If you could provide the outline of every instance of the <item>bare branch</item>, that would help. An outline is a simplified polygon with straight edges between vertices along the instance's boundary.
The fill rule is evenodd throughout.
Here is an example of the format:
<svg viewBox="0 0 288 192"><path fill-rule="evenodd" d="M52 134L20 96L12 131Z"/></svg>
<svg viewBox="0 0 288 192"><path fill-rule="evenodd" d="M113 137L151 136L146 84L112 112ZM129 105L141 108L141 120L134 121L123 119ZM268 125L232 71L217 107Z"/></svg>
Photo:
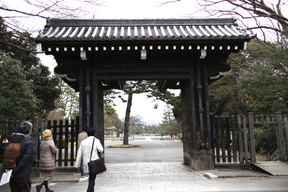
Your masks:
<svg viewBox="0 0 288 192"><path fill-rule="evenodd" d="M288 18L282 14L282 9L286 6L287 8L287 1L284 2L280 0L272 0L267 3L269 1L259 0L207 0L197 0L199 7L205 7L206 12L213 16L227 16L236 15L240 17L240 21L243 25L249 29L259 29L265 38L267 30L271 30L275 32L278 39L282 35L288 36Z"/></svg>
<svg viewBox="0 0 288 192"><path fill-rule="evenodd" d="M23 0L20 2L29 6L24 6L20 7L10 3L10 1L6 6L6 1L8 2L10 0L2 0L0 6L0 11L6 13L4 17L5 21L5 24L1 23L7 31L11 31L10 36L11 37L19 39L22 39L21 34L29 32L29 34L36 33L40 29L33 29L36 25L29 26L28 22L31 23L27 20L33 20L33 22L37 22L42 19L47 19L48 17L67 18L76 18L85 15L91 14L87 8L89 6L100 5L99 0L73 0L69 0L69 4L67 6L67 0ZM9 41L9 45L18 48L20 48L16 45L13 46ZM8 43L1 40L0 44ZM1 35L7 35L5 32Z"/></svg>
<svg viewBox="0 0 288 192"><path fill-rule="evenodd" d="M232 59L230 56L228 59L237 65L241 68L247 68L240 63L242 62L237 62L239 61Z"/></svg>
<svg viewBox="0 0 288 192"><path fill-rule="evenodd" d="M59 2L57 0L55 3L45 8L39 12L37 13L40 14L44 12L47 11L53 7Z"/></svg>
<svg viewBox="0 0 288 192"><path fill-rule="evenodd" d="M11 37L12 33L13 32L8 32L0 31L0 35L10 35Z"/></svg>
<svg viewBox="0 0 288 192"><path fill-rule="evenodd" d="M159 6L164 6L162 5L174 3L181 1L182 0L173 0L171 1L167 1L163 3L160 3Z"/></svg>
<svg viewBox="0 0 288 192"><path fill-rule="evenodd" d="M253 27L248 27L247 30L260 29L270 29L275 31L281 33L282 31L276 28L271 27L267 26L260 25Z"/></svg>
<svg viewBox="0 0 288 192"><path fill-rule="evenodd" d="M0 44L3 44L8 45L12 47L16 48L20 50L26 51L32 53L36 53L34 54L38 53L24 48L23 48L10 43L2 41L3 40L0 40Z"/></svg>
<svg viewBox="0 0 288 192"><path fill-rule="evenodd" d="M5 11L13 12L20 13L24 15L33 16L42 18L46 19L48 18L37 14L35 14L29 13L18 10L5 8L4 7L0 7L0 9L4 10Z"/></svg>

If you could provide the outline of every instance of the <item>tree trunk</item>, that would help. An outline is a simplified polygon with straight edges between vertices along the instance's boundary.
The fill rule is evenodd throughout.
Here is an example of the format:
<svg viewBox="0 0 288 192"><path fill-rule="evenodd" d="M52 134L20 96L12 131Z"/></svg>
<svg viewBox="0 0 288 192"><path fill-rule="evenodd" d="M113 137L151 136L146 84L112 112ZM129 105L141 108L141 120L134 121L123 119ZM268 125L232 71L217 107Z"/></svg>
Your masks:
<svg viewBox="0 0 288 192"><path fill-rule="evenodd" d="M131 113L132 99L133 93L129 93L128 96L128 100L127 104L126 113L124 125L124 134L123 145L129 145L128 139L129 129L130 111Z"/></svg>

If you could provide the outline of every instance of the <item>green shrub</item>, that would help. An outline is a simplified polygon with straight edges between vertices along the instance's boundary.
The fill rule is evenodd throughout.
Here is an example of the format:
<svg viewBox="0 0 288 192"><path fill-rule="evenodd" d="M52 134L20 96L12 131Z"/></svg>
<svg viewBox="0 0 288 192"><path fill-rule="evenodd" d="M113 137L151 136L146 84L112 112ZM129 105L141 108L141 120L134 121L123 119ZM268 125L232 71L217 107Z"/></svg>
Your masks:
<svg viewBox="0 0 288 192"><path fill-rule="evenodd" d="M277 148L277 143L276 130L275 125L264 125L260 128L256 128L254 131L255 137L255 142L256 152L261 154L262 155L266 155L266 158L269 154L270 156Z"/></svg>
<svg viewBox="0 0 288 192"><path fill-rule="evenodd" d="M179 135L178 133L178 137L183 143L183 134L181 132Z"/></svg>

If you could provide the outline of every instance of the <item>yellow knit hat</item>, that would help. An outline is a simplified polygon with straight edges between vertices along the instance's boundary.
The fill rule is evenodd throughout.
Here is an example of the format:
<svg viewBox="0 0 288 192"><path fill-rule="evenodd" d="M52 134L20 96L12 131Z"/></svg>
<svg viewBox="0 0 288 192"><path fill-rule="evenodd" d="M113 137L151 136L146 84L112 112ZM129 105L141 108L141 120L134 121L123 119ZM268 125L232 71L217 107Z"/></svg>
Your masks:
<svg viewBox="0 0 288 192"><path fill-rule="evenodd" d="M43 138L50 137L52 136L52 134L51 130L47 129L43 132Z"/></svg>

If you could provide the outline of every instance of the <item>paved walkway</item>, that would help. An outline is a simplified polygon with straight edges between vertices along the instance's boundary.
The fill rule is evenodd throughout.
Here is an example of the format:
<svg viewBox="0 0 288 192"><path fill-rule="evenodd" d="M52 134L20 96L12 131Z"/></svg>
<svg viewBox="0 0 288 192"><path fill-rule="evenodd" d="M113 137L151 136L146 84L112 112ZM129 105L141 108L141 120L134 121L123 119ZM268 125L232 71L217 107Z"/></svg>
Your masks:
<svg viewBox="0 0 288 192"><path fill-rule="evenodd" d="M274 176L250 170L226 169L222 169L207 171L195 171L188 167L182 164L182 145L178 142L168 142L154 141L138 142L134 142L141 145L141 148L135 149L106 149L105 153L106 161L107 171L97 176L96 181L95 192L190 192L194 191L198 192L207 191L229 191L233 192L240 191L284 191L288 192L288 176ZM63 172L55 171L55 175L49 187L56 192L86 192L88 184L87 178L83 179L79 182L80 178L80 173L70 172ZM36 192L35 186L39 183L39 174L32 174L32 187L31 192ZM9 185L0 186L0 192L10 192ZM116 144L113 142L106 145ZM42 188L42 192L46 191Z"/></svg>
<svg viewBox="0 0 288 192"><path fill-rule="evenodd" d="M179 192L202 191L254 191L288 191L288 176L272 176L257 172L246 170L224 170L202 171L194 171L181 163L175 162L166 162L164 163L135 163L107 164L107 171L97 176L96 181L95 192ZM80 173L62 173L56 172L55 176L50 185L50 188L56 192L85 192L88 184L86 179L82 179L79 183ZM39 183L39 179L37 174L33 174L33 183L31 192L36 192L35 185ZM0 186L0 192L9 192L9 185Z"/></svg>

